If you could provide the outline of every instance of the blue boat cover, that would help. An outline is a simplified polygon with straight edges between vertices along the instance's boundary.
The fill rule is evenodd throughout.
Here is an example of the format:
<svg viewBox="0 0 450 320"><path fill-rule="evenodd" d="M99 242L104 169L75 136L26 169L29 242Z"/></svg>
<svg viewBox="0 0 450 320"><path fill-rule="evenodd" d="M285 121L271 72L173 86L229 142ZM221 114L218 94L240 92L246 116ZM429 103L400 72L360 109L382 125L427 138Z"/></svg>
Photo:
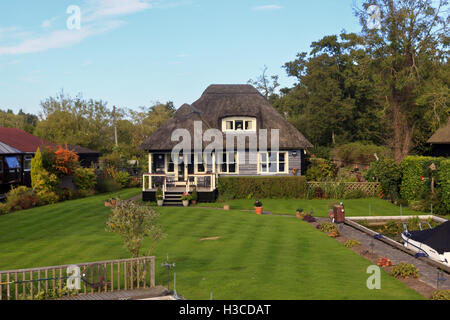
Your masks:
<svg viewBox="0 0 450 320"><path fill-rule="evenodd" d="M450 252L450 221L448 221L434 228L421 231L410 231L410 239L427 245L435 250L440 254L442 254L446 252Z"/></svg>

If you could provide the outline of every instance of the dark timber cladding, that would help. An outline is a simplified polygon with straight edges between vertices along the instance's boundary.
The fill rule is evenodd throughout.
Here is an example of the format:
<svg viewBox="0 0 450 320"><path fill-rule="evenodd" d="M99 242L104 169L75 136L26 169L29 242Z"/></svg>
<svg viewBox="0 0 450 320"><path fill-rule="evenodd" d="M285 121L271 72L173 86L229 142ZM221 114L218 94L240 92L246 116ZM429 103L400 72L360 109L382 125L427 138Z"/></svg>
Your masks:
<svg viewBox="0 0 450 320"><path fill-rule="evenodd" d="M171 142L171 137L174 130L179 129L187 129L193 138L194 136L194 121L202 121L203 131L213 128L221 130L221 122L223 118L237 116L245 116L257 118L257 135L260 129L267 129L268 148L270 147L271 135L271 129L279 129L279 148L286 150L298 150L312 147L312 144L292 125L272 107L272 106L252 85L211 85L205 91L199 99L191 105L186 104L179 108L173 117L167 122L141 145L141 149L153 152L172 150L179 142ZM204 149L210 142L203 142ZM246 148L248 145L248 139L246 139ZM224 146L226 145L224 136Z"/></svg>
<svg viewBox="0 0 450 320"><path fill-rule="evenodd" d="M441 156L450 157L450 118L449 116L448 121L448 122L446 126L437 130L435 134L428 140L428 144L429 143L433 145L433 152L435 156Z"/></svg>

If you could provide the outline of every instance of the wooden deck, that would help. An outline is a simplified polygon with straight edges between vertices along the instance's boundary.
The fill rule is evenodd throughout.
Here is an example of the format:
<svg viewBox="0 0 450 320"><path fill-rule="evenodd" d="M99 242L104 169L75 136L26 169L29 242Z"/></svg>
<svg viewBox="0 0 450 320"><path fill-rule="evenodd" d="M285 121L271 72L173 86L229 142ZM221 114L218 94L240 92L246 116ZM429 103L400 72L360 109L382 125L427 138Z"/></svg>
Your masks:
<svg viewBox="0 0 450 320"><path fill-rule="evenodd" d="M64 297L57 300L175 300L169 291L165 288L161 286L149 288L144 289L128 290L96 293L84 295L70 296Z"/></svg>

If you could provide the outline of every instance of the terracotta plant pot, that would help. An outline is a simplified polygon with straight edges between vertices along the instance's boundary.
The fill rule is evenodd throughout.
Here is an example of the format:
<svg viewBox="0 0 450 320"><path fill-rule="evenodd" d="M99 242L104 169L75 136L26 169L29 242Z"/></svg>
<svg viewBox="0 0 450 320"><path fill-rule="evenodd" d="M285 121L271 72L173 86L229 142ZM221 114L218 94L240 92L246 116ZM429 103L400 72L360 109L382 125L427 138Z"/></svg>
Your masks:
<svg viewBox="0 0 450 320"><path fill-rule="evenodd" d="M297 211L296 215L298 219L302 219L302 213L298 211Z"/></svg>
<svg viewBox="0 0 450 320"><path fill-rule="evenodd" d="M189 200L183 200L182 202L184 207L188 207L189 205Z"/></svg>
<svg viewBox="0 0 450 320"><path fill-rule="evenodd" d="M263 214L263 207L255 207L255 210L256 214L261 215Z"/></svg>
<svg viewBox="0 0 450 320"><path fill-rule="evenodd" d="M230 205L226 204L225 206L224 204L224 210L229 211L230 209Z"/></svg>

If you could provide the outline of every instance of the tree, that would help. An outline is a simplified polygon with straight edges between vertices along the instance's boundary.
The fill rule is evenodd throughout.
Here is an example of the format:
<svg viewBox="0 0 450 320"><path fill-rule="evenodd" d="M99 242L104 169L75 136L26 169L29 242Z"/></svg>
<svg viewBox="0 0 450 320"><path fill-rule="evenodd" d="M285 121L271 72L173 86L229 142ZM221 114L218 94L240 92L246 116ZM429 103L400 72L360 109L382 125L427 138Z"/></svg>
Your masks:
<svg viewBox="0 0 450 320"><path fill-rule="evenodd" d="M281 96L272 103L283 114L289 114L288 119L315 145L327 146L359 140L365 142L378 144L382 142L381 118L380 113L382 107L377 101L377 94L372 85L372 75L363 67L369 58L365 52L356 46L357 35L342 33L339 37L335 35L325 37L318 41L312 43L310 53L299 53L294 61L287 62L284 67L289 76L297 78L297 83L294 88L280 90Z"/></svg>
<svg viewBox="0 0 450 320"><path fill-rule="evenodd" d="M273 75L269 77L266 73L267 73L268 67L264 66L262 73L256 80L251 80L253 79L248 80L248 84L250 84L256 87L261 93L268 100L274 95L276 88L280 86L279 85L278 81L279 77L277 75Z"/></svg>
<svg viewBox="0 0 450 320"><path fill-rule="evenodd" d="M103 152L107 152L111 150L114 143L113 138L112 117L111 112L103 101L85 100L80 96L73 98L62 92L55 97L50 97L41 103L42 111L40 114L40 120L36 128L36 134L40 137L49 141L62 145L68 143L89 148Z"/></svg>
<svg viewBox="0 0 450 320"><path fill-rule="evenodd" d="M442 79L442 68L448 69L447 63L448 51L448 26L449 18L443 9L448 5L448 0L440 0L434 5L436 1L430 0L417 1L413 0L364 0L363 9L355 12L359 16L362 29L359 39L359 43L371 57L368 66L376 76L374 84L378 87L381 94L380 98L386 109L393 138L391 142L393 147L395 160L399 163L410 151L413 147L414 137L422 122L432 108L435 115L442 122L443 113L448 113L448 79ZM376 5L380 9L381 29L369 29L367 8L372 5ZM427 99L431 100L432 107L423 104ZM438 86L429 86L433 81L438 83ZM448 70L444 73L448 76Z"/></svg>
<svg viewBox="0 0 450 320"><path fill-rule="evenodd" d="M155 210L147 206L143 206L131 201L125 201L117 200L115 207L112 209L112 213L108 218L106 224L106 231L115 233L121 236L125 246L130 253L132 258L136 258L140 256L140 252L144 239L149 239L151 246L148 255L150 255L157 242L165 236L160 226L156 223L158 216Z"/></svg>

